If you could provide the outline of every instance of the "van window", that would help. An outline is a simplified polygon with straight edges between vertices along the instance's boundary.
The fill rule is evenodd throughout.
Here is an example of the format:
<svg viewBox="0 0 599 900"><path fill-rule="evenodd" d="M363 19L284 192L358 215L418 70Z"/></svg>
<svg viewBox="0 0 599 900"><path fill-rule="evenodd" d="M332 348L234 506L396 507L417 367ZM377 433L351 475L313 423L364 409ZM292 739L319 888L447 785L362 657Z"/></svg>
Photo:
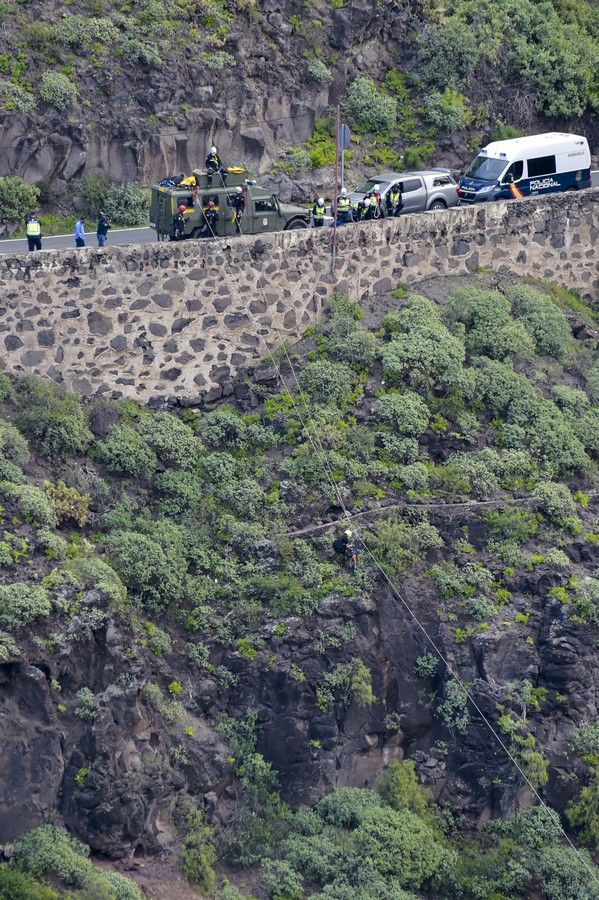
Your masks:
<svg viewBox="0 0 599 900"><path fill-rule="evenodd" d="M212 200L217 208L219 205L219 199L218 195L203 195L201 199L201 203L203 208L207 208L209 200Z"/></svg>
<svg viewBox="0 0 599 900"><path fill-rule="evenodd" d="M276 211L276 207L272 199L255 199L255 211L258 213L272 212Z"/></svg>
<svg viewBox="0 0 599 900"><path fill-rule="evenodd" d="M517 181L522 178L523 172L523 161L519 160L512 163L506 172L502 179L502 183L510 183L510 176L512 176L514 181Z"/></svg>
<svg viewBox="0 0 599 900"><path fill-rule="evenodd" d="M402 192L407 193L419 190L422 185L420 179L417 178L413 179L408 179L403 182Z"/></svg>
<svg viewBox="0 0 599 900"><path fill-rule="evenodd" d="M469 178L491 181L498 179L507 161L505 160L488 157L480 154L472 163L465 172L465 176Z"/></svg>
<svg viewBox="0 0 599 900"><path fill-rule="evenodd" d="M556 160L555 155L527 160L528 162L528 177L537 177L556 173Z"/></svg>

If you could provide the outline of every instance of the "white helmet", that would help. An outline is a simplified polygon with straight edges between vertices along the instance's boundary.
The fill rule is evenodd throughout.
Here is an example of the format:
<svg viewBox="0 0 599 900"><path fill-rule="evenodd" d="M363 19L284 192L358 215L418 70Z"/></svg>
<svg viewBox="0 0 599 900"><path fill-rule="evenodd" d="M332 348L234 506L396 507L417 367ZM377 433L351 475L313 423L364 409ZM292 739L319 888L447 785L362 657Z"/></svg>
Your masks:
<svg viewBox="0 0 599 900"><path fill-rule="evenodd" d="M375 184L373 188L373 191L376 192L380 192L380 186L379 184Z"/></svg>
<svg viewBox="0 0 599 900"><path fill-rule="evenodd" d="M210 153L212 154L216 154L217 152L217 148L214 146L213 145L210 149Z"/></svg>
<svg viewBox="0 0 599 900"><path fill-rule="evenodd" d="M347 537L352 537L352 531L349 529L348 529L344 532Z"/></svg>
<svg viewBox="0 0 599 900"><path fill-rule="evenodd" d="M242 193L242 188L241 186L237 186L236 188L236 192L238 193Z"/></svg>
<svg viewBox="0 0 599 900"><path fill-rule="evenodd" d="M341 190L341 194L344 195L348 194L347 193L347 189L343 188Z"/></svg>
<svg viewBox="0 0 599 900"><path fill-rule="evenodd" d="M320 205L320 206L324 205L324 198L320 197L318 199L318 205Z"/></svg>

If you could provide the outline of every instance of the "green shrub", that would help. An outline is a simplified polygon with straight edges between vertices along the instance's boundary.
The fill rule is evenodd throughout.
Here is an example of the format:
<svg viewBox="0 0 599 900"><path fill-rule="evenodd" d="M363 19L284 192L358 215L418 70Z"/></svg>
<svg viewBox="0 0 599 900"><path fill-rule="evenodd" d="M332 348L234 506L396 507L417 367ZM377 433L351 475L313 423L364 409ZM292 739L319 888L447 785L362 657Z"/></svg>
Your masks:
<svg viewBox="0 0 599 900"><path fill-rule="evenodd" d="M506 123L500 122L491 134L490 139L493 142L517 138L522 136L522 130L514 126Z"/></svg>
<svg viewBox="0 0 599 900"><path fill-rule="evenodd" d="M581 788L577 798L569 803L566 813L570 826L578 832L581 841L596 851L599 847L599 765L595 764L591 771L589 783Z"/></svg>
<svg viewBox="0 0 599 900"><path fill-rule="evenodd" d="M514 315L523 322L534 341L537 352L560 360L565 358L572 350L572 336L568 322L563 312L556 306L548 296L522 283L518 283L508 288L507 293L512 301Z"/></svg>
<svg viewBox="0 0 599 900"><path fill-rule="evenodd" d="M83 453L91 442L92 436L88 426L87 416L76 395L41 379L27 378L18 385L18 394L20 409L16 417L16 423L21 431L36 441L42 454L48 457L63 457L75 453Z"/></svg>
<svg viewBox="0 0 599 900"><path fill-rule="evenodd" d="M203 440L208 446L216 448L223 446L239 449L245 445L247 426L240 414L231 407L225 405L204 415L200 423L200 433Z"/></svg>
<svg viewBox="0 0 599 900"><path fill-rule="evenodd" d="M18 176L0 177L0 222L4 223L15 224L24 220L28 212L36 208L39 192L38 188L28 184ZM2 91L0 87L0 102L2 102Z"/></svg>
<svg viewBox="0 0 599 900"><path fill-rule="evenodd" d="M315 809L319 816L327 823L338 828L354 828L361 823L367 811L372 807L383 807L383 801L377 793L369 789L350 787L342 787L334 790L317 802Z"/></svg>
<svg viewBox="0 0 599 900"><path fill-rule="evenodd" d="M38 193L36 188L25 184L19 176L0 177L0 221L7 221L16 222L24 218L28 210L35 208ZM26 113L32 113L36 106L35 97L24 88L9 81L0 80L0 109L8 111L16 111ZM12 205L16 202L22 203L22 211L20 215L14 215L14 218L5 218L2 212L2 207L5 203ZM21 189L22 185L37 193L25 195Z"/></svg>
<svg viewBox="0 0 599 900"><path fill-rule="evenodd" d="M394 809L398 811L406 809L424 819L430 816L430 798L420 784L417 777L414 762L410 760L393 763L381 783L380 789L385 802Z"/></svg>
<svg viewBox="0 0 599 900"><path fill-rule="evenodd" d="M319 84L323 85L327 85L331 83L333 79L333 75L330 69L320 57L311 57L307 62L307 70L311 78Z"/></svg>
<svg viewBox="0 0 599 900"><path fill-rule="evenodd" d="M359 321L361 311L357 305L344 297L337 295L332 300L332 314L327 326L327 349L334 358L345 361L351 365L367 368L373 363L377 352L378 343L374 334L362 328Z"/></svg>
<svg viewBox="0 0 599 900"><path fill-rule="evenodd" d="M204 893L212 894L216 887L216 878L214 867L216 860L216 853L212 831L201 812L194 812L188 816L185 825L185 834L182 844L181 855L182 869L187 879Z"/></svg>
<svg viewBox="0 0 599 900"><path fill-rule="evenodd" d="M261 867L261 879L268 896L274 900L301 900L305 897L302 885L302 876L286 862L281 861L265 860Z"/></svg>
<svg viewBox="0 0 599 900"><path fill-rule="evenodd" d="M12 658L17 658L20 654L20 650L11 635L4 631L0 631L0 664L8 661ZM2 896L1 891L0 893L0 899Z"/></svg>
<svg viewBox="0 0 599 900"><path fill-rule="evenodd" d="M427 24L418 38L417 64L422 77L427 84L443 89L448 86L459 88L474 70L481 55L481 46L475 33L466 23L453 16L444 19L442 24Z"/></svg>
<svg viewBox="0 0 599 900"><path fill-rule="evenodd" d="M443 541L436 528L427 521L423 521L412 524L395 518L391 518L373 523L366 537L367 546L389 576L393 578L403 574L407 569L421 561L429 551L443 547Z"/></svg>
<svg viewBox="0 0 599 900"><path fill-rule="evenodd" d="M313 401L323 403L334 403L341 406L347 402L352 391L353 383L353 374L347 363L324 360L316 360L307 363L300 375L300 382L302 387L309 395Z"/></svg>
<svg viewBox="0 0 599 900"><path fill-rule="evenodd" d="M427 119L436 129L445 133L451 133L464 129L471 123L473 116L466 97L454 88L447 86L441 94L438 90L426 95L424 106Z"/></svg>
<svg viewBox="0 0 599 900"><path fill-rule="evenodd" d="M369 807L352 836L350 845L364 858L369 860L373 868L381 875L395 877L401 886L418 889L438 872L442 872L452 859L452 855L443 845L435 831L419 817L407 809L397 811L388 807Z"/></svg>
<svg viewBox="0 0 599 900"><path fill-rule="evenodd" d="M40 489L28 484L12 484L8 482L0 482L0 493L15 502L23 519L29 523L38 526L48 526L54 528L57 524L57 516L50 500Z"/></svg>
<svg viewBox="0 0 599 900"><path fill-rule="evenodd" d="M421 678L433 678L438 671L439 663L437 657L428 652L425 652L415 660L414 667L414 671L417 676Z"/></svg>
<svg viewBox="0 0 599 900"><path fill-rule="evenodd" d="M302 147L285 147L280 151L279 156L281 161L274 164L274 169L279 169L292 176L298 176L305 175L310 167L310 157L308 151Z"/></svg>
<svg viewBox="0 0 599 900"><path fill-rule="evenodd" d="M397 114L397 102L395 98L387 96L379 91L375 82L368 78L359 75L349 87L343 107L344 114L357 132L366 132L376 134L385 134L391 132L395 126Z"/></svg>
<svg viewBox="0 0 599 900"><path fill-rule="evenodd" d="M106 873L94 867L88 858L89 850L85 845L70 836L65 829L52 825L44 825L28 833L14 844L15 857L19 866L37 879L49 876L58 878L63 884L92 892L97 896L114 898L114 900L141 900L141 893L132 881L116 873Z"/></svg>
<svg viewBox="0 0 599 900"><path fill-rule="evenodd" d="M402 331L393 334L390 343L383 348L382 357L385 377L393 384L401 385L406 382L415 389L426 392L434 390L447 392L461 385L463 377L464 346L441 323L438 312L432 303L424 298L412 297L399 315L398 323Z"/></svg>
<svg viewBox="0 0 599 900"><path fill-rule="evenodd" d="M574 595L574 602L579 614L589 621L596 625L599 624L599 579L591 577L585 577L576 584Z"/></svg>
<svg viewBox="0 0 599 900"><path fill-rule="evenodd" d="M551 390L551 397L559 407L568 411L577 416L582 415L588 408L590 404L589 398L584 391L572 388L565 385L554 385Z"/></svg>
<svg viewBox="0 0 599 900"><path fill-rule="evenodd" d="M293 834L288 837L282 848L286 862L291 866L293 870L302 873L302 877L310 882L322 884L334 878L342 863L341 854L337 845L323 830L323 823L320 818L320 828L318 833L311 835L303 835Z"/></svg>
<svg viewBox="0 0 599 900"><path fill-rule="evenodd" d="M466 733L470 724L470 715L468 709L468 697L464 688L457 681L453 680L448 681L445 687L445 696L438 706L438 710L447 727L461 734Z"/></svg>
<svg viewBox="0 0 599 900"><path fill-rule="evenodd" d="M67 109L73 106L77 98L77 88L65 74L53 71L43 72L41 77L40 96L43 102L53 106L60 111Z"/></svg>
<svg viewBox="0 0 599 900"><path fill-rule="evenodd" d="M320 118L316 120L313 136L306 143L306 147L309 152L309 164L312 169L316 169L325 166L334 164L335 158L335 150L334 129L330 120L324 118Z"/></svg>
<svg viewBox="0 0 599 900"><path fill-rule="evenodd" d="M29 459L29 452L27 442L15 426L0 419L0 481L8 481L21 484L25 479L22 469Z"/></svg>
<svg viewBox="0 0 599 900"><path fill-rule="evenodd" d="M509 506L502 510L491 510L484 513L483 517L493 533L504 539L513 541L518 544L522 544L537 534L539 525L537 517L525 509L514 506Z"/></svg>
<svg viewBox="0 0 599 900"><path fill-rule="evenodd" d="M599 721L591 723L575 726L569 734L568 741L575 753L582 758L589 757L591 762L595 761L599 762Z"/></svg>
<svg viewBox="0 0 599 900"><path fill-rule="evenodd" d="M350 662L337 664L332 670L325 675L322 685L317 690L317 707L324 711L334 703L344 706L348 706L355 702L359 706L366 707L372 705L375 700L372 688L372 681L370 671L361 660L355 656Z"/></svg>
<svg viewBox="0 0 599 900"><path fill-rule="evenodd" d="M63 481L53 484L46 480L43 486L45 492L49 499L58 520L71 519L81 526L85 525L88 518L89 506L91 498L89 494L83 495L75 488L68 487Z"/></svg>
<svg viewBox="0 0 599 900"><path fill-rule="evenodd" d="M164 513L170 516L176 516L199 508L203 492L202 483L198 477L187 471L167 470L157 475L154 482L155 488L165 496L160 501L160 506Z"/></svg>
<svg viewBox="0 0 599 900"><path fill-rule="evenodd" d="M80 557L67 561L64 565L62 570L68 574L79 587L97 591L109 598L116 607L121 607L127 601L127 590L117 572L104 560L96 557Z"/></svg>
<svg viewBox="0 0 599 900"><path fill-rule="evenodd" d="M78 690L76 694L77 702L74 712L80 718L86 720L93 720L97 717L99 710L99 700L89 687L84 686Z"/></svg>
<svg viewBox="0 0 599 900"><path fill-rule="evenodd" d="M444 314L450 325L460 323L464 325L466 332L466 349L471 356L483 355L493 358L502 359L512 354L528 355L533 349L533 341L522 324L514 322L511 316L511 305L509 300L498 291L487 291L476 288L463 288L452 293Z"/></svg>
<svg viewBox="0 0 599 900"><path fill-rule="evenodd" d="M201 55L202 60L207 69L211 71L221 71L227 67L235 66L236 60L233 55L225 51L203 51Z"/></svg>
<svg viewBox="0 0 599 900"><path fill-rule="evenodd" d="M580 521L576 515L577 510L575 501L570 491L566 485L549 482L542 482L537 485L533 492L533 497L537 500L539 510L553 523L562 528L575 531L580 529Z"/></svg>
<svg viewBox="0 0 599 900"><path fill-rule="evenodd" d="M106 545L107 553L131 594L152 610L161 611L168 604L176 604L182 596L186 571L186 565L174 548L168 547L164 548L151 538L139 533L127 531L116 531L107 538Z"/></svg>
<svg viewBox="0 0 599 900"><path fill-rule="evenodd" d="M157 460L155 454L135 428L127 424L117 424L112 429L107 439L96 446L96 456L107 465L108 471L144 479L150 478L155 471L157 464Z"/></svg>
<svg viewBox="0 0 599 900"><path fill-rule="evenodd" d="M373 415L378 419L391 427L393 431L402 436L418 438L423 434L429 423L430 413L426 404L418 395L411 392L400 393L395 391L388 393L377 400L373 406Z"/></svg>
<svg viewBox="0 0 599 900"><path fill-rule="evenodd" d="M0 900L59 900L59 895L52 888L38 883L33 878L18 870L5 864L0 864Z"/></svg>
<svg viewBox="0 0 599 900"><path fill-rule="evenodd" d="M133 182L125 184L112 184L107 193L104 205L105 212L116 222L125 227L133 227L147 224L149 208L149 192L137 183Z"/></svg>
<svg viewBox="0 0 599 900"><path fill-rule="evenodd" d="M59 18L55 26L57 39L67 45L79 48L94 44L107 45L117 43L120 38L120 32L110 19L70 14L63 18Z"/></svg>
<svg viewBox="0 0 599 900"><path fill-rule="evenodd" d="M195 466L202 451L202 445L189 427L177 417L169 413L159 412L152 415L145 414L140 417L138 429L141 436L154 452L161 463L178 467L184 469L190 469Z"/></svg>
<svg viewBox="0 0 599 900"><path fill-rule="evenodd" d="M75 188L77 193L81 198L83 202L83 211L90 216L94 216L98 215L99 211L104 208L106 196L110 187L110 181L106 176L94 174L84 176L76 182Z"/></svg>

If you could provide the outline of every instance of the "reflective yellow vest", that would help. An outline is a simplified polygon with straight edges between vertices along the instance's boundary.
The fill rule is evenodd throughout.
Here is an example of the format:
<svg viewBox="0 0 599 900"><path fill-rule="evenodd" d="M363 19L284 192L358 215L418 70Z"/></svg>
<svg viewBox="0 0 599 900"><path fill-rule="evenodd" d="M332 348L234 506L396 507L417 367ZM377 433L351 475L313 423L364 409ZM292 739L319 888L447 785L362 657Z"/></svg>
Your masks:
<svg viewBox="0 0 599 900"><path fill-rule="evenodd" d="M337 207L338 211L344 212L349 211L350 207L350 199L346 196L342 196L338 198Z"/></svg>
<svg viewBox="0 0 599 900"><path fill-rule="evenodd" d="M314 210L314 214L315 218L324 218L326 211L326 207L324 206L315 205Z"/></svg>
<svg viewBox="0 0 599 900"><path fill-rule="evenodd" d="M27 223L26 232L27 237L39 237L41 234L41 226L38 220L31 220Z"/></svg>

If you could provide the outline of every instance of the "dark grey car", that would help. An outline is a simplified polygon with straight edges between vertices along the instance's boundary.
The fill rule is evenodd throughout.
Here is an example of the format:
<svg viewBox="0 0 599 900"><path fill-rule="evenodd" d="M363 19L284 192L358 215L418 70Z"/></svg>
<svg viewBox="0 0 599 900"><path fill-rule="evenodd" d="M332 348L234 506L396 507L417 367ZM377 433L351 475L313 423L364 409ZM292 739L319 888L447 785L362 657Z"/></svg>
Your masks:
<svg viewBox="0 0 599 900"><path fill-rule="evenodd" d="M387 172L368 179L355 190L349 194L352 204L361 199L378 185L382 200L382 208L385 209L385 199L386 195L393 185L399 184L402 195L404 213L444 209L458 204L459 200L456 182L448 169L436 168L432 169L410 172Z"/></svg>

